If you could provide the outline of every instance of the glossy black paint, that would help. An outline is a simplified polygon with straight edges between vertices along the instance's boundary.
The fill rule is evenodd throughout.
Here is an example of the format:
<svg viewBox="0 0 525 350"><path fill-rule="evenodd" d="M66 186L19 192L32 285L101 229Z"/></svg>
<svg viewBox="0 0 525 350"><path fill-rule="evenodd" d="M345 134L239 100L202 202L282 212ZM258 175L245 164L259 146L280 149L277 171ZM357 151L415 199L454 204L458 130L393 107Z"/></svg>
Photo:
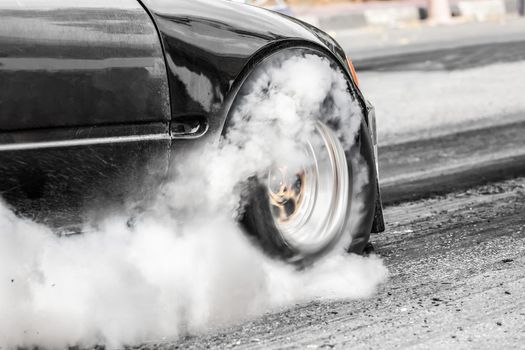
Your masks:
<svg viewBox="0 0 525 350"><path fill-rule="evenodd" d="M124 0L114 3L97 0L49 0L45 1L25 0L19 4L15 0L0 1L0 195L17 213L53 227L65 228L83 222L92 217L118 210L134 210L129 205L147 197L167 171L170 141L169 122L170 117L168 83L162 48L154 23L141 5L134 0Z"/></svg>
<svg viewBox="0 0 525 350"><path fill-rule="evenodd" d="M116 212L132 212L151 199L162 180L168 168L168 153L170 140L166 123L159 122L149 124L75 128L68 133L63 129L47 129L11 132L7 137L4 133L0 139L2 146L24 147L30 142L41 146L9 151L0 151L0 193L2 198L16 213L55 228L68 231L77 231L80 223L95 222L97 218ZM132 141L126 141L125 137L132 137ZM87 142L77 146L74 142Z"/></svg>
<svg viewBox="0 0 525 350"><path fill-rule="evenodd" d="M134 0L121 1L114 5L106 5L98 0L65 1L51 0L46 2L30 0L20 6L13 2L9 7L9 2L0 4L0 131L56 127L66 127L141 122L168 121L170 116L167 80L162 50L155 27L145 10Z"/></svg>
<svg viewBox="0 0 525 350"><path fill-rule="evenodd" d="M215 136L222 131L228 108L228 99L235 90L235 85L244 79L250 68L259 59L282 46L310 44L323 48L342 63L345 59L343 50L327 35L303 23L283 15L247 5L224 0L142 0L154 19L160 34L165 51L170 88L172 119L194 115L205 116L208 120L211 134Z"/></svg>

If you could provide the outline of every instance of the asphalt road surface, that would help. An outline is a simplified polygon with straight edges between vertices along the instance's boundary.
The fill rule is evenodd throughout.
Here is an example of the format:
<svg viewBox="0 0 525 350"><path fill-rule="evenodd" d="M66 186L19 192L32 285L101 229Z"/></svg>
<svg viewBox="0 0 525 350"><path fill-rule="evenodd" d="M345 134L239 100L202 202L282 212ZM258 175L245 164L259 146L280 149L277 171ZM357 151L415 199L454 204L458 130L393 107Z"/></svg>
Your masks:
<svg viewBox="0 0 525 350"><path fill-rule="evenodd" d="M406 203L386 209L387 232L372 237L377 253L382 256L391 273L388 281L373 298L359 301L315 302L305 305L299 305L287 311L268 315L240 326L207 336L190 337L164 347L171 348L305 349L310 348L364 349L425 348L491 348L520 349L525 342L525 179L523 177L452 193L445 196Z"/></svg>
<svg viewBox="0 0 525 350"><path fill-rule="evenodd" d="M513 178L525 174L525 120L522 121L417 140L379 147L379 162L383 203L389 205L410 200L430 197L434 195L444 194L481 184Z"/></svg>

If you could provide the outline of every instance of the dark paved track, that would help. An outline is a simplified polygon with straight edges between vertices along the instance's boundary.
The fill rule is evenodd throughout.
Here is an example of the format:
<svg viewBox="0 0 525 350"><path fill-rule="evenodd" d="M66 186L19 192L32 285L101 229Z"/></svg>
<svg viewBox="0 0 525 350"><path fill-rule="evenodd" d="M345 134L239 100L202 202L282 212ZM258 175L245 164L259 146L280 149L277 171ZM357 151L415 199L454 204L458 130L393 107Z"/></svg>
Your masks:
<svg viewBox="0 0 525 350"><path fill-rule="evenodd" d="M396 28L389 27L381 28L368 28L360 30L343 30L332 33L345 50L348 56L352 58L358 70L444 70L461 69L503 62L512 62L525 59L525 18L509 18L504 21L496 21L463 23L447 26L411 26Z"/></svg>
<svg viewBox="0 0 525 350"><path fill-rule="evenodd" d="M468 131L440 137L380 147L379 152L379 160L382 194L384 204L389 205L405 201L429 197L433 195L446 193L478 185L525 175L525 122L515 123Z"/></svg>
<svg viewBox="0 0 525 350"><path fill-rule="evenodd" d="M521 61L525 59L525 41L481 44L477 44L456 48L445 48L431 49L427 51L417 52L394 53L379 57L373 57L353 60L358 71L362 71L373 70L377 71L438 70L453 70L469 68L497 63L504 63Z"/></svg>

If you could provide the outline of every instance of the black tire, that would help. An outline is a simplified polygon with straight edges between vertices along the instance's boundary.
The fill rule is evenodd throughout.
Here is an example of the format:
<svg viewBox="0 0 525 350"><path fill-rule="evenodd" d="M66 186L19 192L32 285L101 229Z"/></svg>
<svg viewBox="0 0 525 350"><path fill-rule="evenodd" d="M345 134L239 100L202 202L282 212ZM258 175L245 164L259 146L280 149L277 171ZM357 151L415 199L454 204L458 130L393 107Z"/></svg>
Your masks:
<svg viewBox="0 0 525 350"><path fill-rule="evenodd" d="M368 128L363 121L353 147L345 151L348 168L349 184L349 197L350 201L348 206L346 223L342 231L334 240L318 251L305 253L293 247L284 240L274 221L268 199L268 188L256 179L251 179L247 187L248 191L245 195L245 206L240 222L247 232L262 248L268 255L294 263L302 265L307 265L334 248L343 239L348 239L348 235L352 235L352 240L349 246L345 247L349 252L362 254L369 240L374 213L376 198L376 173L373 146ZM359 184L362 180L362 174L363 167L367 168L366 175L366 184L359 189ZM360 211L355 206L362 202L364 206Z"/></svg>

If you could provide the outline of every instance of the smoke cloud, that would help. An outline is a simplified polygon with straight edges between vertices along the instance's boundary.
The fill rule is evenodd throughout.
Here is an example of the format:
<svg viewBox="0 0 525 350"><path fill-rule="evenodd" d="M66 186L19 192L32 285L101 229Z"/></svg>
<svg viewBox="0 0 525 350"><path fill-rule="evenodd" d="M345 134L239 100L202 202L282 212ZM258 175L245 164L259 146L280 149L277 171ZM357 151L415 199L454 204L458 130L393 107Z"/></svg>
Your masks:
<svg viewBox="0 0 525 350"><path fill-rule="evenodd" d="M350 299L370 296L388 274L380 258L347 255L342 247L313 266L302 270L268 257L247 238L235 220L241 193L238 184L253 174L263 174L275 161L298 162L297 150L313 129L314 120L320 116L327 124L339 126L341 140L349 147L360 125L359 109L349 96L345 79L327 60L315 55L302 55L276 59L251 80L235 107L228 132L220 146L196 150L172 170L172 179L161 190L152 206L132 220L124 213L95 223L87 223L83 235L60 237L49 228L16 216L9 208L0 203L0 347L37 346L45 348L60 348L77 345L82 346L105 345L111 348L151 341L175 340L182 335L200 333L313 299Z"/></svg>

